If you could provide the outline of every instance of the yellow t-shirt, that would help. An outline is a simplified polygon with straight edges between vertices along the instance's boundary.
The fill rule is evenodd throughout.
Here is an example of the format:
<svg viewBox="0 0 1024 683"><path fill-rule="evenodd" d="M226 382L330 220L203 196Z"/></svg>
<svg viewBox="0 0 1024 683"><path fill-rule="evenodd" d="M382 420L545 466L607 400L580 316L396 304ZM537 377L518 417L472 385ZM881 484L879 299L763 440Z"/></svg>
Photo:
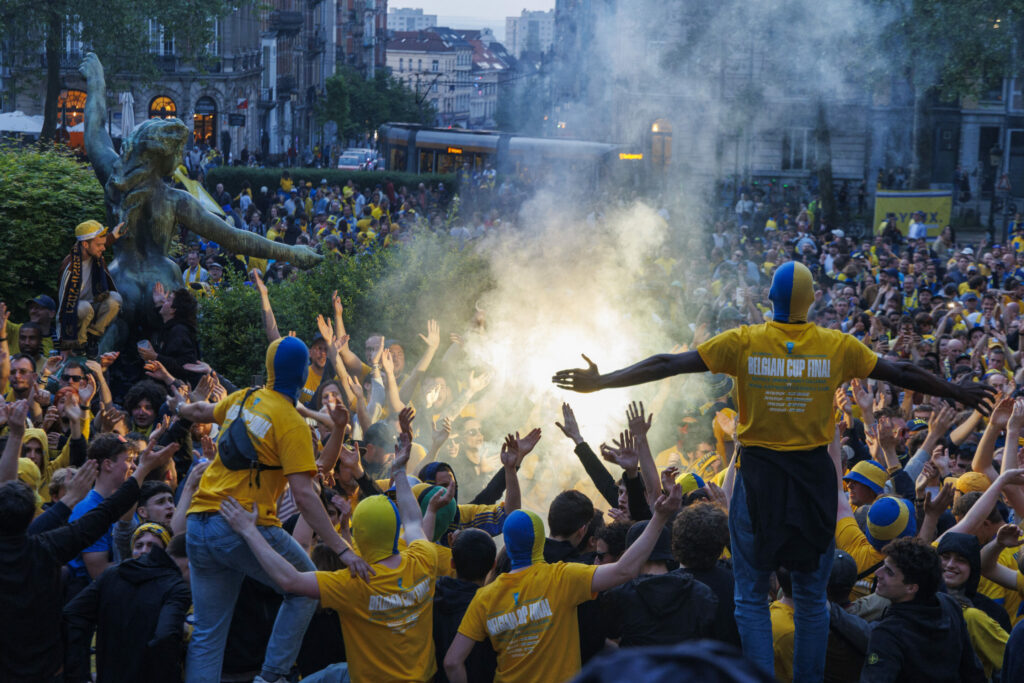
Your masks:
<svg viewBox="0 0 1024 683"><path fill-rule="evenodd" d="M787 324L769 322L754 326L743 326L726 331L701 344L697 350L711 372L728 374L736 378L739 416L738 441L745 446L758 446L776 450L805 450L831 443L834 428L833 395L839 385L854 378L866 378L875 367L878 356L852 335L819 327L813 324Z"/></svg>
<svg viewBox="0 0 1024 683"><path fill-rule="evenodd" d="M317 372L311 364L309 368L305 385L299 390L299 402L303 403L307 403L312 400L314 395L319 387L322 377L323 372Z"/></svg>
<svg viewBox="0 0 1024 683"><path fill-rule="evenodd" d="M871 545L853 517L845 517L838 520L835 533L836 548L847 553L855 560L859 574L883 561L885 556ZM873 573L859 580L855 585L850 599L856 599L872 592Z"/></svg>
<svg viewBox="0 0 1024 683"><path fill-rule="evenodd" d="M596 597L590 590L596 566L573 563L540 563L517 572L500 574L494 582L479 589L472 600L460 625L458 632L477 642L489 638L497 654L497 667L495 683L533 683L540 680L558 683L571 679L581 668L577 606Z"/></svg>
<svg viewBox="0 0 1024 683"><path fill-rule="evenodd" d="M218 511L220 505L228 496L232 496L248 509L254 502L259 506L258 525L281 526L276 514L278 499L285 489L287 475L304 472L316 474L317 470L308 426L287 397L273 389L263 388L253 392L242 414L261 464L281 466L280 470L265 470L259 473L260 487L256 486L255 475L251 475L249 470L229 470L217 456L203 475L188 512L193 513ZM223 435L237 415L246 390L239 390L215 405L213 418L220 426Z"/></svg>
<svg viewBox="0 0 1024 683"><path fill-rule="evenodd" d="M779 601L774 601L770 606L770 614L772 630L774 657L774 669L775 677L780 681L787 683L793 680L793 656L795 639L794 608Z"/></svg>
<svg viewBox="0 0 1024 683"><path fill-rule="evenodd" d="M663 450L656 455L655 462L656 466L660 470L672 465L680 467L685 454L679 449L677 445L672 446Z"/></svg>
<svg viewBox="0 0 1024 683"><path fill-rule="evenodd" d="M1022 598L1020 591L1005 588L981 576L977 589L979 593L988 597L1005 609L1012 623L1015 624L1020 618L1020 610ZM1021 548L1004 548L999 556L998 563L1017 572L1020 577L1016 556Z"/></svg>
<svg viewBox="0 0 1024 683"><path fill-rule="evenodd" d="M5 326L5 335L8 341L8 348L9 356L12 357L20 353L19 336L22 324L18 323L14 323L8 320ZM53 343L52 338L48 335L43 335L41 342L41 362L37 362L37 372L42 372L41 368L53 347Z"/></svg>
<svg viewBox="0 0 1024 683"><path fill-rule="evenodd" d="M1002 669L1004 652L1008 637L1007 632L994 620L981 610L973 607L964 607L963 614L969 637L974 650L982 663L986 678L991 677L992 671Z"/></svg>
<svg viewBox="0 0 1024 683"><path fill-rule="evenodd" d="M435 651L432 637L433 615L433 602L437 572L438 556L434 544L421 539L413 542L401 553L402 561L398 568L393 569L377 563L372 566L376 574L366 582L352 578L347 569L316 573L321 604L338 612L346 643L346 650L351 678L358 683L363 681L404 683L411 681L431 681L436 671Z"/></svg>

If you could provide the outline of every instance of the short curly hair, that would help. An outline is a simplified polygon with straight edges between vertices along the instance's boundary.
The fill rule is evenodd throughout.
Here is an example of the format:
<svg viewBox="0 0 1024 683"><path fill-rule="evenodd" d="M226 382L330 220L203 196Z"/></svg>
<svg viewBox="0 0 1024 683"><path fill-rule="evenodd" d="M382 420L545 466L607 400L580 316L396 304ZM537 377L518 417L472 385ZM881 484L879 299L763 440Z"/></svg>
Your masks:
<svg viewBox="0 0 1024 683"><path fill-rule="evenodd" d="M935 595L942 583L942 569L939 555L936 549L922 539L915 537L903 537L892 541L882 548L882 551L903 574L903 583L907 585L917 584L919 597L927 598Z"/></svg>
<svg viewBox="0 0 1024 683"><path fill-rule="evenodd" d="M696 503L681 510L672 525L672 554L679 563L688 568L703 570L712 569L729 542L728 516L718 507L709 503Z"/></svg>
<svg viewBox="0 0 1024 683"><path fill-rule="evenodd" d="M616 521L598 530L594 539L604 541L608 549L608 553L615 559L619 558L625 551L627 534L633 523L628 521Z"/></svg>

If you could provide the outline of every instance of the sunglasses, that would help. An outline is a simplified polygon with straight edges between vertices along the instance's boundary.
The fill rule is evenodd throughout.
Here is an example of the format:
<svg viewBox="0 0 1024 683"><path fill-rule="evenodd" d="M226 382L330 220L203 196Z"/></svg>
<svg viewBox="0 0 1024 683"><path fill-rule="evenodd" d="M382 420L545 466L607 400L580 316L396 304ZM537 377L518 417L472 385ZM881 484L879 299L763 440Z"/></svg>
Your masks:
<svg viewBox="0 0 1024 683"><path fill-rule="evenodd" d="M84 380L84 375L64 375L64 379L70 383L73 382L79 382Z"/></svg>

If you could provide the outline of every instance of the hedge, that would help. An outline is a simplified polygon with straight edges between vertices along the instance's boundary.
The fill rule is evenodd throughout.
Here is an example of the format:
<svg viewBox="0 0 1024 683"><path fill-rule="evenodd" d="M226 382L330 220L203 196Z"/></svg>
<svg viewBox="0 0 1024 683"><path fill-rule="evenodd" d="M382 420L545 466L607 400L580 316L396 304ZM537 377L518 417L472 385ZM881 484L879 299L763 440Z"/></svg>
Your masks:
<svg viewBox="0 0 1024 683"><path fill-rule="evenodd" d="M212 168L206 176L206 187L211 193L218 183L223 184L226 191L234 197L240 194L244 181L248 180L254 192L262 186L267 186L272 193L278 188L282 172L287 170L297 185L309 182L317 187L325 177L331 185L342 185L351 179L360 187L370 187L392 181L397 189L403 185L414 188L421 182L433 187L439 182L448 187L454 187L457 177L453 174L417 174L404 172L382 171L351 171L335 169L313 168L262 168L238 166L222 166Z"/></svg>
<svg viewBox="0 0 1024 683"><path fill-rule="evenodd" d="M449 332L462 330L471 318L477 298L494 285L488 261L472 250L459 250L457 242L446 235L436 235L424 230L409 244L355 257L331 258L288 282L267 285L278 327L283 335L293 330L307 344L316 332L316 315L332 318L331 292L337 290L344 306L344 318L353 349L361 356L367 336L381 332L404 343L409 364L414 363L425 347L417 335L425 333L427 318L438 319L444 340ZM259 296L253 287L243 284L240 276L229 276L232 288L200 301L200 342L204 359L236 383L248 383L254 375L265 375L264 354L267 344L260 313Z"/></svg>
<svg viewBox="0 0 1024 683"><path fill-rule="evenodd" d="M9 305L12 320L27 321L26 300L40 294L47 294L56 300L60 274L60 264L74 244L74 227L89 218L105 222L105 212L103 190L89 165L79 161L64 147L46 148L0 144L0 185L4 190L0 195L0 215L3 219L0 238L0 299Z"/></svg>

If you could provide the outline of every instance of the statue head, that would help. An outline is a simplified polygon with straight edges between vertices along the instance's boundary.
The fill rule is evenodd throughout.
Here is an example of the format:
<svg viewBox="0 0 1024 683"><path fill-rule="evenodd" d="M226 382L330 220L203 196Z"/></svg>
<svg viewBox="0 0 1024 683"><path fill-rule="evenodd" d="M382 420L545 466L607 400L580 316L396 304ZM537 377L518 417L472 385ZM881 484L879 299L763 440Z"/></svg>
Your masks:
<svg viewBox="0 0 1024 683"><path fill-rule="evenodd" d="M138 168L140 164L150 167L158 177L162 177L170 175L182 159L184 146L189 131L184 123L178 119L149 119L136 126L131 132L125 142L121 152L121 158L125 167Z"/></svg>

